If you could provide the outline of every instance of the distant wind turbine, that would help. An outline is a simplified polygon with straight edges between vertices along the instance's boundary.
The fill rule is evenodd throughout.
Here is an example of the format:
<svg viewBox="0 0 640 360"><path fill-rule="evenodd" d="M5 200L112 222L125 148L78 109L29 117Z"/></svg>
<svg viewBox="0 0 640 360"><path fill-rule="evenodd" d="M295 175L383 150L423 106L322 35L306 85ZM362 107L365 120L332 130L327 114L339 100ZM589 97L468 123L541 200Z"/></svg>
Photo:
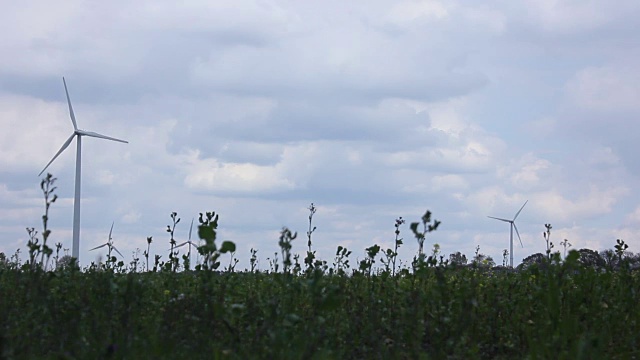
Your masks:
<svg viewBox="0 0 640 360"><path fill-rule="evenodd" d="M192 218L191 226L190 227L188 241L182 243L174 247L174 249L184 246L188 244L189 245L188 252L189 263L191 263L191 246L198 247L198 244L197 244L192 241L191 242L192 231L193 227L194 219Z"/></svg>
<svg viewBox="0 0 640 360"><path fill-rule="evenodd" d="M109 250L109 258L111 253L111 249L115 250L124 260L124 255L113 245L112 236L112 232L114 224L113 222L109 233L108 241L104 244L98 246L89 250L90 251L91 251L107 246Z"/></svg>
<svg viewBox="0 0 640 360"><path fill-rule="evenodd" d="M74 209L73 228L73 237L72 256L79 262L79 249L80 227L80 204L81 182L81 142L82 136L87 136L110 140L124 143L128 143L127 141L114 138L93 132L78 129L77 124L64 77L63 76L63 81L71 119L74 129L74 133L70 136L51 160L44 168L38 176L41 176L42 174L49 166L70 144L75 136L77 143L76 160L75 183Z"/></svg>
<svg viewBox="0 0 640 360"><path fill-rule="evenodd" d="M494 219L510 223L510 254L509 252L510 258L510 267L513 267L513 230L515 229L516 233L521 244L521 248L523 246L516 224L515 226L515 221L518 216L525 206L527 204L528 200L527 200L520 209L515 215L513 219L511 220L489 216L487 217Z"/></svg>

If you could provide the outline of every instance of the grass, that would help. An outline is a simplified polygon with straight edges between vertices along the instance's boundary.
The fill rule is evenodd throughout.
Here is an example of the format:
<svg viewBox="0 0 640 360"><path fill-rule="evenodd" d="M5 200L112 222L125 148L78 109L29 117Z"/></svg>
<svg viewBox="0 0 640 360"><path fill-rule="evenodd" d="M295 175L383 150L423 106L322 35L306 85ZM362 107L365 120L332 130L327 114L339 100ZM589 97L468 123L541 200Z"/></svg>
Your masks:
<svg viewBox="0 0 640 360"><path fill-rule="evenodd" d="M121 358L150 359L470 359L632 359L640 357L640 313L637 309L640 287L640 272L634 270L623 240L618 241L611 263L595 264L589 252L571 251L563 261L558 254L543 255L520 269L484 266L480 261L465 265L419 251L409 267L396 267L397 250L403 243L399 233L404 220L396 219L394 248L383 250L377 244L366 249L367 257L354 268L349 263L350 250L339 246L332 264L317 258L312 248L313 218L317 208L311 204L306 257L302 262L290 251L298 235L283 227L279 241L281 259L272 259L271 271L256 271L257 251L252 249L251 270L236 271L234 264L235 243L215 241L219 216L212 212L200 215L198 233L204 244L197 249L203 261L190 271L180 267L177 254L171 254L167 263L157 259L154 268L127 267L118 258L81 270L73 263L50 258L54 255L35 236L30 237L29 260L22 264L18 256L0 258L0 359L82 359ZM422 232L411 226L420 248L427 233L436 230L438 221L430 225L430 212L421 218ZM174 212L168 231L171 235L179 219ZM221 265L223 255L232 259L228 266ZM51 190L45 197L51 199Z"/></svg>

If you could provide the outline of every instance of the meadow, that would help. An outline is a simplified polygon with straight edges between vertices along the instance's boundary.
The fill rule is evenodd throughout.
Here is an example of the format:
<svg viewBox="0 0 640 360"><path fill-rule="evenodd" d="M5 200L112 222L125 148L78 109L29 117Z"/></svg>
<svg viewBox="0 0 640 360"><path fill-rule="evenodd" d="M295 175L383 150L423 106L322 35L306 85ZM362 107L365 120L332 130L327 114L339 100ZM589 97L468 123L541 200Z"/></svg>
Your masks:
<svg viewBox="0 0 640 360"><path fill-rule="evenodd" d="M382 249L376 245L365 249L366 258L351 264L351 250L338 246L333 260L318 259L312 246L314 205L309 206L309 228L304 239L285 227L277 240L281 254L270 261L270 270L257 270L257 251L252 250L249 269L235 270L235 243L217 241L218 214L211 212L201 214L197 230L199 265L190 264L188 256L178 254L172 231L180 220L174 212L167 228L172 248L166 261L150 259L148 248L144 258L126 263L110 250L105 262L80 269L71 258L59 256L60 246L48 246L47 218L50 205L55 201L53 179L50 175L41 184L46 201L42 233L29 228L28 259L21 261L19 254L0 257L0 359L90 359L113 358L152 359L578 359L635 359L640 357L640 311L638 307L640 278L636 259L621 239L607 258L591 250L571 251L563 258L549 246L546 254L537 254L515 269L490 264L478 253L468 265L457 253L445 260L436 247L428 254L423 251L429 233L437 230L439 223L428 210L419 221L408 226L419 247L412 263L401 266L396 263L398 247L405 245L401 232L404 219L396 219L394 249ZM293 243L307 245L304 259L293 252Z"/></svg>

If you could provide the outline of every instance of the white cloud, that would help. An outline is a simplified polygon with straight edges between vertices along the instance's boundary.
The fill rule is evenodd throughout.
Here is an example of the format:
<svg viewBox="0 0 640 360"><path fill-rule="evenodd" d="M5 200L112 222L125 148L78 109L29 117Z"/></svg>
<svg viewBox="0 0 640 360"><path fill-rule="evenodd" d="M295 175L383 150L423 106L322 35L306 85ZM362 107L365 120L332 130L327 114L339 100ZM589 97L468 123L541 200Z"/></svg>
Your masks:
<svg viewBox="0 0 640 360"><path fill-rule="evenodd" d="M507 208L512 208L514 213L527 200L523 194L516 193L511 195L506 193L503 187L495 185L489 185L491 186L477 187L470 191L464 199L466 204L477 212L482 213L486 215L495 213L498 209ZM497 214L496 216L501 217L506 215Z"/></svg>
<svg viewBox="0 0 640 360"><path fill-rule="evenodd" d="M616 166L620 166L621 164L620 158L616 155L612 148L607 146L602 147L597 147L592 149L587 159L588 163L592 166L603 166L609 168Z"/></svg>
<svg viewBox="0 0 640 360"><path fill-rule="evenodd" d="M111 185L114 183L115 179L115 174L112 172L108 170L99 170L95 175L95 182L101 185L107 185L105 186Z"/></svg>
<svg viewBox="0 0 640 360"><path fill-rule="evenodd" d="M516 189L521 190L531 190L549 187L555 179L548 177L553 177L558 171L557 166L553 166L551 162L545 159L539 158L532 153L527 153L518 159L514 159L510 164L498 167L498 176L507 181Z"/></svg>
<svg viewBox="0 0 640 360"><path fill-rule="evenodd" d="M24 237L24 224L39 224L42 208L36 175L70 134L71 127L59 78L65 74L81 128L129 140L127 145L90 139L83 148L83 251L104 241L113 218L123 253L145 245L147 235L163 244L169 212L176 210L186 219L201 211L216 210L222 214L221 237L237 239L241 261L246 262L250 246L259 248L262 262L277 249L278 230L284 223L303 234L307 225L306 207L312 200L318 205L316 242L322 258L330 259L338 244L348 244L357 257L374 242L391 245L394 219L400 215L413 222L429 207L444 224L431 240L441 244L445 253L461 250L471 257L476 243L498 261L507 235L484 216L510 216L529 199L518 224L526 249L516 251L516 257L543 250L542 223L554 222L554 236L575 240L576 247L610 248L616 236L633 241L640 195L636 189L640 168L637 158L638 76L634 70L640 54L631 44L638 43L638 1L621 0L614 5L592 1L547 1L471 3L467 1L339 2L308 3L204 1L181 4L156 1L93 3L75 1L62 4L29 0L5 5L0 18L0 50L0 74L0 240L0 250L11 248ZM73 187L73 152L71 148L50 168L59 179L59 198L53 209L52 224L56 241L69 241ZM408 239L401 256L411 257L416 244Z"/></svg>
<svg viewBox="0 0 640 360"><path fill-rule="evenodd" d="M494 33L499 34L504 33L507 27L507 18L503 12L487 5L483 6L481 5L476 7L470 7L462 8L461 11L466 21L465 23L475 24L479 25L483 29L487 29Z"/></svg>
<svg viewBox="0 0 640 360"><path fill-rule="evenodd" d="M254 32L272 36L281 35L296 22L296 14L286 10L272 2L252 1L245 1L241 3L230 1L194 1L183 4L177 8L170 2L145 1L135 3L130 11L121 13L121 17L129 23L134 24L145 30L152 31L160 30L165 31L175 31L196 34L202 32L226 32L229 34Z"/></svg>
<svg viewBox="0 0 640 360"><path fill-rule="evenodd" d="M553 134L556 130L557 124L557 120L553 118L549 117L543 117L525 124L524 127L527 132L533 137L539 139L543 138L548 137Z"/></svg>
<svg viewBox="0 0 640 360"><path fill-rule="evenodd" d="M563 33L581 31L593 29L604 25L613 20L614 16L612 9L613 7L608 4L593 0L586 0L582 1L578 0L526 0L526 7L530 15L540 22L545 31Z"/></svg>
<svg viewBox="0 0 640 360"><path fill-rule="evenodd" d="M40 171L57 151L72 132L72 127L67 112L62 103L54 103L28 97L7 95L0 95L0 126L4 129L0 133L0 166L23 170L30 169ZM64 162L70 160L62 156L58 161ZM63 119L69 122L58 121Z"/></svg>
<svg viewBox="0 0 640 360"><path fill-rule="evenodd" d="M214 159L200 159L199 152L196 151L186 156L186 162L187 174L185 178L185 185L194 190L201 191L252 193L279 191L293 189L296 185L281 175L279 170L280 166L261 166L248 163L220 163Z"/></svg>
<svg viewBox="0 0 640 360"><path fill-rule="evenodd" d="M625 219L627 223L634 225L640 226L640 206L637 206L635 210L627 215Z"/></svg>
<svg viewBox="0 0 640 360"><path fill-rule="evenodd" d="M410 23L418 19L439 20L446 18L449 14L444 4L440 1L428 0L424 0L420 1L405 1L396 3L389 12L389 19L393 22L400 25L407 23Z"/></svg>
<svg viewBox="0 0 640 360"><path fill-rule="evenodd" d="M469 184L467 180L462 176L453 174L448 174L450 175L434 176L431 180L433 190L438 191L447 189L454 190L463 190L468 188Z"/></svg>
<svg viewBox="0 0 640 360"><path fill-rule="evenodd" d="M433 167L435 171L441 169L447 171L482 171L493 165L493 161L492 154L489 149L482 144L474 142L470 142L459 146L453 146L449 148L432 148L428 147L407 151L401 151L383 155L382 162L385 166L406 168L408 167L425 166L425 171Z"/></svg>
<svg viewBox="0 0 640 360"><path fill-rule="evenodd" d="M613 211L613 206L617 204L624 195L628 194L629 190L621 187L600 189L593 186L587 194L583 194L574 200L570 199L555 191L537 192L531 202L541 211L546 214L547 218L562 221L575 221L578 219L588 220L600 215L605 215Z"/></svg>
<svg viewBox="0 0 640 360"><path fill-rule="evenodd" d="M617 112L620 111L636 111L640 110L640 103L638 99L640 96L640 75L634 66L620 64L618 65L610 65L599 67L589 67L579 70L573 78L568 82L567 87L568 96L580 107L586 110L609 111ZM608 121L616 121L614 117Z"/></svg>
<svg viewBox="0 0 640 360"><path fill-rule="evenodd" d="M142 214L133 210L132 210L127 213L126 213L121 217L122 221L126 224L133 224L138 223L142 216Z"/></svg>
<svg viewBox="0 0 640 360"><path fill-rule="evenodd" d="M501 186L491 186L475 190L465 198L465 202L471 204L478 212L499 217L510 217L528 200L527 211L528 217L537 219L541 223L565 223L574 224L584 222L589 222L598 217L607 216L615 210L615 206L624 199L624 196L629 194L629 189L618 187L600 189L592 185L588 193L570 197L557 190L530 191L526 193L516 193L512 194L506 193ZM513 214L505 213L503 209L512 209Z"/></svg>
<svg viewBox="0 0 640 360"><path fill-rule="evenodd" d="M549 162L541 159L537 159L532 163L524 166L516 173L512 175L512 182L518 186L534 186L538 184L540 180L539 172L546 170L549 166Z"/></svg>

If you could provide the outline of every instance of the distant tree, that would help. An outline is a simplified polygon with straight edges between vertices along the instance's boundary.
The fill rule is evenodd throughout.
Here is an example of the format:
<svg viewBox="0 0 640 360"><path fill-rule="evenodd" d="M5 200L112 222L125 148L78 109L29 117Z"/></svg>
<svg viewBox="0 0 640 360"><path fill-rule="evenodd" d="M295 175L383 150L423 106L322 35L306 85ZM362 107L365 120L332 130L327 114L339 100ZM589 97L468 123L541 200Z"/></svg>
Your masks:
<svg viewBox="0 0 640 360"><path fill-rule="evenodd" d="M450 254L449 257L449 263L453 265L459 266L467 264L467 260L466 255L463 254L458 251L458 252Z"/></svg>
<svg viewBox="0 0 640 360"><path fill-rule="evenodd" d="M478 266L489 267L493 267L496 265L495 262L492 257L481 253L477 253L474 257L472 263Z"/></svg>
<svg viewBox="0 0 640 360"><path fill-rule="evenodd" d="M522 263L518 266L518 269L524 269L528 268L533 265L540 265L544 263L547 259L547 258L548 257L541 253L537 253L530 255L524 259L523 259Z"/></svg>
<svg viewBox="0 0 640 360"><path fill-rule="evenodd" d="M598 252L587 248L582 249L578 250L580 256L578 261L585 266L592 267L598 269L602 268L606 266L605 260L600 256Z"/></svg>
<svg viewBox="0 0 640 360"><path fill-rule="evenodd" d="M632 252L628 252L630 253L629 257L630 267L632 269L640 269L640 253L634 254Z"/></svg>
<svg viewBox="0 0 640 360"><path fill-rule="evenodd" d="M64 255L58 260L57 265L57 269L60 270L66 269L77 268L78 267L76 259L71 256L67 255Z"/></svg>
<svg viewBox="0 0 640 360"><path fill-rule="evenodd" d="M613 270L618 268L619 264L620 263L618 254L612 249L607 249L598 253L600 257L604 262L606 267Z"/></svg>

